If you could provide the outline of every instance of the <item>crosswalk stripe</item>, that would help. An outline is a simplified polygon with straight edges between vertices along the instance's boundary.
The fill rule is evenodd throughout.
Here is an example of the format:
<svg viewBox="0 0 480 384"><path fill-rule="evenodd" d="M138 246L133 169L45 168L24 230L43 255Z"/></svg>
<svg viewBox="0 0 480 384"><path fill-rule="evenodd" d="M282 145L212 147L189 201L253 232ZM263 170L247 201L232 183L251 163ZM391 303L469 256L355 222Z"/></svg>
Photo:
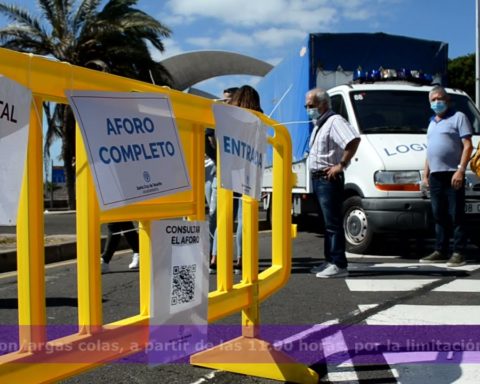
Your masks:
<svg viewBox="0 0 480 384"><path fill-rule="evenodd" d="M401 353L395 352L383 353L385 360L395 371L395 376L400 383L432 383L443 382L463 384L477 383L480 376L480 364L472 364L471 361L479 361L478 352L460 352L452 356L452 365L444 362L449 359L447 352L434 352ZM367 324L376 325L442 325L476 325L480 318L480 306L440 305L397 305L370 317L366 320ZM365 310L373 305L359 305L359 310ZM473 285L479 281L472 281ZM462 361L453 360L454 357Z"/></svg>
<svg viewBox="0 0 480 384"><path fill-rule="evenodd" d="M407 292L417 290L429 284L441 281L438 276L449 274L455 271L472 272L480 269L480 264L469 264L460 267L450 268L444 263L421 264L417 262L409 263L394 262L378 263L373 260L369 263L364 257L349 264L350 277L344 280L350 292ZM391 366L387 370L400 382L443 382L468 383L477 382L480 375L480 364L475 363L480 357L476 351L453 354L455 366L452 370L452 364L443 364L450 359L446 352L419 352L414 353L396 352L384 352L385 363ZM369 325L477 325L480 321L480 305L421 305L399 304L377 313L364 320ZM457 279L431 290L435 292L460 292L475 293L480 292L480 281L471 279ZM342 365L328 364L328 378L330 382L341 383L347 381L351 383L357 383L359 379L355 378L354 371L348 369L351 361L347 358ZM434 273L431 278L388 279L380 274L384 272L395 275L396 270L421 277L429 277L428 273ZM358 311L363 312L379 304L358 305ZM371 271L376 278L371 279L366 278ZM343 336L338 335L336 342L338 347L338 338ZM329 343L324 339L325 346ZM362 272L368 273L362 276ZM354 277L359 274L359 278Z"/></svg>
<svg viewBox="0 0 480 384"><path fill-rule="evenodd" d="M451 282L436 288L432 291L447 292L458 292L456 293L463 292L480 292L480 280L467 280L463 279L461 280L455 280Z"/></svg>
<svg viewBox="0 0 480 384"><path fill-rule="evenodd" d="M389 256L381 255L374 255L362 254L358 254L347 252L346 251L346 256L349 260L352 259L385 259L385 257L388 257L390 259L399 259L402 257L400 256L395 256L387 255Z"/></svg>
<svg viewBox="0 0 480 384"><path fill-rule="evenodd" d="M406 280L394 279L345 279L346 283L350 291L363 291L367 292L390 291L409 291L418 289L428 284L438 280L439 279L410 279Z"/></svg>
<svg viewBox="0 0 480 384"><path fill-rule="evenodd" d="M402 365L400 364L395 366L397 372L399 383L444 383L467 384L478 383L480 375L480 365L472 364L414 364Z"/></svg>
<svg viewBox="0 0 480 384"><path fill-rule="evenodd" d="M369 271L373 270L378 271L399 269L424 272L431 271L435 271L435 272L443 270L446 271L466 271L471 272L480 269L480 264L467 264L463 266L452 268L446 266L446 263L432 263L428 264L412 263L351 263L349 266L349 271L353 272L358 271Z"/></svg>
<svg viewBox="0 0 480 384"><path fill-rule="evenodd" d="M393 306L370 317L366 320L367 324L378 325L386 325L390 324L397 325L477 325L480 320L480 305L408 305L401 304ZM359 305L361 311L363 306Z"/></svg>
<svg viewBox="0 0 480 384"><path fill-rule="evenodd" d="M322 349L324 352L324 356L326 360L328 368L327 378L328 382L332 383L342 382L357 383L359 378L354 369L353 368L353 364L348 354L348 348L343 335L340 331L322 339ZM329 357L334 355L338 362L338 355L340 351L345 351L345 358L341 364L329 364ZM332 346L336 346L333 349Z"/></svg>

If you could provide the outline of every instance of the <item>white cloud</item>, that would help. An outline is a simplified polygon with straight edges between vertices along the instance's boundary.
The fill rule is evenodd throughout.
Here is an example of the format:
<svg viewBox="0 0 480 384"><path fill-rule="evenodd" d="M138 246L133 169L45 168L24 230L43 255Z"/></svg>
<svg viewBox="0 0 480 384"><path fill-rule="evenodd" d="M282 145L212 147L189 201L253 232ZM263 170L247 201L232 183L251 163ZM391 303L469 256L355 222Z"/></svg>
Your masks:
<svg viewBox="0 0 480 384"><path fill-rule="evenodd" d="M167 39L163 41L164 47L165 49L163 53L160 53L158 50L151 46L149 46L153 59L157 61L161 61L173 56L175 56L179 54L184 53L184 51L180 45L176 40L172 39Z"/></svg>
<svg viewBox="0 0 480 384"><path fill-rule="evenodd" d="M400 0L354 0L342 1L320 0L210 0L206 1L190 0L167 0L161 18L168 26L171 21L183 30L190 28L192 32L190 36L183 36L183 44L189 44L195 49L224 49L262 57L268 50L275 51L300 41L310 32L320 32L329 31L334 32L340 23L350 20L374 20L374 14L378 14L383 7L379 7L379 2L389 1L393 3ZM172 27L174 35L176 29ZM213 28L217 29L212 33Z"/></svg>
<svg viewBox="0 0 480 384"><path fill-rule="evenodd" d="M340 8L340 12L343 17L348 20L360 20L362 21L372 19L376 15L377 11L383 9L377 6L376 2L370 2L370 4L366 4L364 0L350 0L342 3Z"/></svg>
<svg viewBox="0 0 480 384"><path fill-rule="evenodd" d="M228 29L217 36L209 37L192 37L184 39L186 42L199 49L219 49L231 51L246 51L250 52L263 49L262 47L276 48L283 47L294 42L300 42L306 36L307 31L292 29L269 28L248 33L241 33Z"/></svg>
<svg viewBox="0 0 480 384"><path fill-rule="evenodd" d="M159 13L161 14L157 15L158 20L161 20L165 25L174 30L172 27L191 23L194 19L193 17L187 17L183 15L179 14L163 13Z"/></svg>
<svg viewBox="0 0 480 384"><path fill-rule="evenodd" d="M276 65L293 49L299 46L308 33L323 32L335 32L350 22L365 21L372 25L380 21L385 12L391 12L392 6L403 0L239 0L167 0L161 8L161 13L157 17L170 27L177 42L165 47L168 57L183 51L200 50L228 50L255 57ZM231 80L231 76L226 79L218 78L208 80L197 85L214 91L238 84L239 79Z"/></svg>
<svg viewBox="0 0 480 384"><path fill-rule="evenodd" d="M255 32L252 37L256 42L262 45L268 45L274 47L281 47L289 44L296 41L300 41L307 35L308 31L305 30L293 29L267 28L269 29L259 30Z"/></svg>
<svg viewBox="0 0 480 384"><path fill-rule="evenodd" d="M185 41L194 46L203 49L226 49L232 51L238 50L242 48L250 48L255 46L255 42L251 38L250 36L244 33L235 32L235 31L229 29L224 31L220 34L209 37L196 37L186 38Z"/></svg>
<svg viewBox="0 0 480 384"><path fill-rule="evenodd" d="M166 4L172 15L185 17L184 21L192 21L196 18L211 18L230 26L241 27L247 27L284 26L300 28L309 30L316 27L329 25L337 21L337 10L329 1L323 0L259 0L211 0L207 1L189 0L171 0Z"/></svg>

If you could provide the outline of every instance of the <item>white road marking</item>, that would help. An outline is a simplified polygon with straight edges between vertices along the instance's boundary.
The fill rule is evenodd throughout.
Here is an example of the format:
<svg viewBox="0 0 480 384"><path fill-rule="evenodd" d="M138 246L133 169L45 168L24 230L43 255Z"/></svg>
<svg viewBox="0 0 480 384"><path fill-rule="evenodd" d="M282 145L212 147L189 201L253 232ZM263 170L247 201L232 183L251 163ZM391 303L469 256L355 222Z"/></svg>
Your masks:
<svg viewBox="0 0 480 384"><path fill-rule="evenodd" d="M413 383L432 383L437 382L469 384L478 381L480 374L480 364L477 363L480 358L478 351L454 353L450 355L446 352L389 352L383 354L385 360L391 367L391 371L400 383L408 384ZM373 315L366 320L366 324L377 325L476 325L480 323L480 305L397 305ZM360 279L350 278L345 280L349 289L356 292L411 291L422 287L439 279ZM470 272L480 269L480 264L468 264L462 267L452 268L447 267L445 263L438 264L402 263L380 263L368 264L360 262L350 264L349 271L384 272L390 272L400 269L414 273L452 271L463 271ZM480 292L480 281L469 279L457 279L432 290L436 292L464 292L475 293ZM360 312L373 308L376 304L358 305Z"/></svg>
<svg viewBox="0 0 480 384"><path fill-rule="evenodd" d="M458 271L458 270L471 272L480 269L480 264L467 264L463 266L453 268L447 267L445 263L434 264L434 263L429 264L411 263L351 263L348 268L351 271L393 271L397 269L408 270L423 272L436 272L444 270L445 271Z"/></svg>
<svg viewBox="0 0 480 384"><path fill-rule="evenodd" d="M447 383L468 384L477 382L480 375L480 364L472 363L479 360L478 352L459 352L460 356L455 353L453 355L448 352L389 352L383 354L385 360L392 368L399 383L437 383L442 382ZM372 316L366 320L367 324L378 325L445 325L477 325L480 318L480 306L430 305L397 305ZM454 358L460 358L468 363L459 363ZM358 307L362 310L372 305L362 305Z"/></svg>
<svg viewBox="0 0 480 384"><path fill-rule="evenodd" d="M463 279L459 280L455 280L451 282L436 288L432 291L449 292L473 292L480 293L480 280Z"/></svg>
<svg viewBox="0 0 480 384"><path fill-rule="evenodd" d="M467 306L463 305L396 305L392 307L373 315L366 320L367 324L376 325L386 325L390 324L399 325L477 325L480 321L480 306L476 305ZM359 305L359 308L362 309L363 305Z"/></svg>
<svg viewBox="0 0 480 384"><path fill-rule="evenodd" d="M345 279L346 283L350 291L363 291L367 292L390 291L409 291L418 289L428 284L438 280L439 279L411 279L407 280L391 279Z"/></svg>
<svg viewBox="0 0 480 384"><path fill-rule="evenodd" d="M328 369L327 377L322 379L332 383L341 382L358 382L358 376L353 368L353 364L348 353L348 347L346 343L342 332L340 331L326 337L321 340L323 353L325 358ZM342 362L338 365L339 354L345 351L342 357ZM331 361L330 356L334 356L334 361Z"/></svg>
<svg viewBox="0 0 480 384"><path fill-rule="evenodd" d="M441 270L454 271L462 270L460 271L474 271L480 268L480 264L467 264L463 266L452 268L446 266L446 263L420 263L381 263L368 265L366 269L385 269L398 268L415 270L422 271L437 271ZM366 266L359 266L359 268L352 264L352 270L364 269Z"/></svg>
<svg viewBox="0 0 480 384"><path fill-rule="evenodd" d="M441 364L413 364L403 365L399 364L395 366L398 373L398 383L408 384L411 383L441 383L470 384L479 382L480 372L480 365L474 364Z"/></svg>
<svg viewBox="0 0 480 384"><path fill-rule="evenodd" d="M192 384L201 384L213 379L214 379L217 372L222 372L219 370L215 370L207 373L202 377L199 379L191 383Z"/></svg>
<svg viewBox="0 0 480 384"><path fill-rule="evenodd" d="M346 255L347 259L372 259L379 258L386 259L384 258L393 259L400 259L402 256L379 255L378 255L358 254L346 252Z"/></svg>

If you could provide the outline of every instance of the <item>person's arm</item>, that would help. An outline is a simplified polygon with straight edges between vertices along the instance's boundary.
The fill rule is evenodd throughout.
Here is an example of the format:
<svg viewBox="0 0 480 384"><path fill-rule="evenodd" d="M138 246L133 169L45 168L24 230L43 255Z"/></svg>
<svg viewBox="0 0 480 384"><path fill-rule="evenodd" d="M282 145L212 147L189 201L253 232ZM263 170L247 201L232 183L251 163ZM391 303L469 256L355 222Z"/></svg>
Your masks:
<svg viewBox="0 0 480 384"><path fill-rule="evenodd" d="M429 186L429 177L430 171L429 166L428 159L425 159L424 169L423 176L423 181L422 179L423 184L427 187Z"/></svg>
<svg viewBox="0 0 480 384"><path fill-rule="evenodd" d="M472 141L470 136L462 138L463 148L460 163L457 170L452 177L452 187L455 189L460 189L463 184L465 176L466 169L469 159L470 161L471 154L473 150L473 146Z"/></svg>
<svg viewBox="0 0 480 384"><path fill-rule="evenodd" d="M357 150L360 142L360 138L358 137L349 142L345 148L342 158L339 164L342 168L342 170L347 167Z"/></svg>
<svg viewBox="0 0 480 384"><path fill-rule="evenodd" d="M327 174L329 178L331 177L335 179L336 175L344 171L349 165L351 160L355 154L358 148L360 142L360 138L358 137L353 139L347 144L345 148L340 162L334 166L331 167L327 170Z"/></svg>

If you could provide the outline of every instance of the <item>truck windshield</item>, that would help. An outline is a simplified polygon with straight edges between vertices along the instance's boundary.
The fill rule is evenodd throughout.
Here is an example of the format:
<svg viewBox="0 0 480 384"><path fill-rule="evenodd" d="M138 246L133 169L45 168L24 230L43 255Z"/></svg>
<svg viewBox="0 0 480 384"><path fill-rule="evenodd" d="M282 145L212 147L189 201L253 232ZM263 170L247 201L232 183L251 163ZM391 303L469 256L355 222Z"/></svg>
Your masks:
<svg viewBox="0 0 480 384"><path fill-rule="evenodd" d="M403 133L407 134L416 133L426 133L429 121L433 114L428 101L428 94L424 91L378 90L365 90L351 93L352 103L361 133ZM472 101L468 98L461 95L451 94L451 106L455 109L461 111L466 114L472 124L474 134L480 134L480 118L479 113Z"/></svg>

